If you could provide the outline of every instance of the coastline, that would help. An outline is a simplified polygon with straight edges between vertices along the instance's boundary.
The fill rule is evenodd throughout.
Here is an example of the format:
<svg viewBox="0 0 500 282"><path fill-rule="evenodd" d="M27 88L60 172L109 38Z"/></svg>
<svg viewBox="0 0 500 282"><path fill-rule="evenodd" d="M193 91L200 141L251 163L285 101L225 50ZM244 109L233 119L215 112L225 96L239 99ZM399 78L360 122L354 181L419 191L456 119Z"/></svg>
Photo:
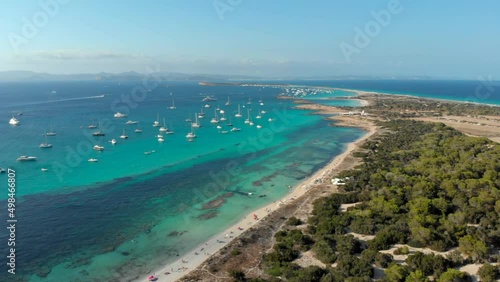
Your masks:
<svg viewBox="0 0 500 282"><path fill-rule="evenodd" d="M348 144L344 151L339 155L333 158L328 164L294 187L292 191L279 200L258 209L248 214L235 224L204 242L188 252L177 260L153 271L143 278L134 281L145 281L149 275L155 275L158 281L176 281L189 274L198 268L212 256L228 245L248 230L259 223L264 222L267 216L271 214L283 206L292 203L300 197L304 195L317 183L321 183L327 175L341 164L344 159L348 156L363 142L372 136L378 131L378 127L371 125L363 128L368 131L363 136ZM252 216L257 215L257 220Z"/></svg>

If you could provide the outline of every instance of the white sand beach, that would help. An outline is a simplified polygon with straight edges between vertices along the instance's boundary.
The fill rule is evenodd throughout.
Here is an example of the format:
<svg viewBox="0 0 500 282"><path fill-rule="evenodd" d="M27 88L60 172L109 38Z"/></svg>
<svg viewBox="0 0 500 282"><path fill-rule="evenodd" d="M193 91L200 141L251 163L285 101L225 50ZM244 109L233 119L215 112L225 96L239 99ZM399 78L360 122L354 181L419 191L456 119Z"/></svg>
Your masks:
<svg viewBox="0 0 500 282"><path fill-rule="evenodd" d="M280 200L268 205L248 214L237 223L224 231L206 241L175 261L156 270L138 281L148 281L148 276L153 275L157 278L155 281L176 281L199 266L212 255L228 244L241 234L281 206L293 201L308 192L312 186L323 181L330 171L339 166L342 162L358 145L371 136L377 131L377 127L371 125L367 134L355 141L349 144L344 152L336 157L327 165L295 187L292 192Z"/></svg>

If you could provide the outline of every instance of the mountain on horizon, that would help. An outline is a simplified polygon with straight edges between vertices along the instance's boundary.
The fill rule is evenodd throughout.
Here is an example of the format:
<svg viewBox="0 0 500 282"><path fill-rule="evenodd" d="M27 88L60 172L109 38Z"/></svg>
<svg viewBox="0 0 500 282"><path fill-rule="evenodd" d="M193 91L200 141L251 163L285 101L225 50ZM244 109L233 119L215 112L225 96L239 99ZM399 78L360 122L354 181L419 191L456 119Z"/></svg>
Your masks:
<svg viewBox="0 0 500 282"><path fill-rule="evenodd" d="M165 81L198 81L217 82L240 81L282 80L286 81L297 80L433 80L438 78L423 75L403 76L381 75L383 76L361 75L340 75L318 76L301 76L265 77L241 75L205 74L193 74L173 72L161 72L154 75L160 77ZM127 81L140 80L150 75L133 71L118 73L110 73L106 72L73 74L58 74L42 73L30 71L18 71L0 71L0 82L40 81L81 81L104 80L110 80ZM449 79L461 79L459 78L446 78Z"/></svg>

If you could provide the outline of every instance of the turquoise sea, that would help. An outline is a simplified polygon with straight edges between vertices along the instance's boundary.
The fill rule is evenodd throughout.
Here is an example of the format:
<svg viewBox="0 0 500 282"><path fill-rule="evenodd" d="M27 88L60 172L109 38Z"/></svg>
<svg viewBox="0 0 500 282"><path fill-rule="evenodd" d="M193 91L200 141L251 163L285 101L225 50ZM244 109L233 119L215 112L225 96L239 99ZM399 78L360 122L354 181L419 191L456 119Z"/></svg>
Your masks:
<svg viewBox="0 0 500 282"><path fill-rule="evenodd" d="M329 160L343 151L347 144L361 137L366 132L354 128L330 127L324 117L306 111L293 109L294 104L288 100L276 99L286 90L280 87L204 86L191 82L164 82L157 84L150 81L89 81L85 82L33 82L0 84L0 117L4 120L0 124L0 167L14 169L16 173L16 278L7 274L7 263L0 263L0 281L124 281L143 276L183 254L236 222L251 211L268 204L289 193L288 185L295 185L325 165ZM487 92L477 92L479 81L278 81L298 85L325 86L378 91L452 100L466 101L472 97L479 103L500 104L498 84L490 84ZM340 106L358 106L354 100L328 100L333 97L351 96L352 92L322 89L304 97L317 103ZM7 176L4 172L0 177L4 193L0 193L0 221L5 225L0 233L0 253L7 254ZM203 127L193 129L197 137L190 142L186 136L192 129L187 119L195 120L195 114L203 110L206 116L198 121ZM158 127L151 126L159 115L159 122L176 133L164 135L164 142L158 142ZM93 137L89 124L100 125L105 137ZM16 162L20 155L37 156L36 162ZM20 125L12 126L7 123L12 116L20 120ZM216 112L219 119L225 114L226 121L210 123ZM49 149L38 148L44 141L54 146ZM127 114L127 118L114 118L116 112ZM104 146L104 151L92 150L93 145ZM54 131L57 135L44 137L47 131ZM217 101L202 101L206 96L213 97ZM133 125L125 125L127 120L138 121ZM243 122L250 116L253 126ZM243 117L237 118L238 104ZM118 137L123 134L129 135L126 141ZM112 138L117 140L116 146L109 143ZM235 126L242 131L231 131ZM98 162L87 162L94 157ZM141 127L142 133L134 132Z"/></svg>
<svg viewBox="0 0 500 282"><path fill-rule="evenodd" d="M144 92L142 81L91 81L87 82L50 82L4 83L0 86L0 115L4 121L0 125L3 140L0 144L0 166L16 170L16 281L123 281L144 275L176 258L231 225L253 210L270 203L289 193L289 185L296 185L343 151L347 144L363 135L364 131L352 128L330 127L324 117L305 111L292 109L293 102L275 99L284 90L272 87L204 86L189 82L163 82L157 85L150 83ZM203 126L193 131L197 136L191 143L185 136L192 130L187 118L193 119L203 109L206 116L198 121ZM175 134L164 134L164 142L158 142L158 127L151 126L158 117ZM2 255L7 253L7 232L0 234L0 248ZM93 137L89 124L100 125L105 137ZM6 266L3 262L0 267L0 281L11 281ZM16 162L20 155L37 156L37 162ZM0 194L0 208L7 211L7 192ZM219 123L210 123L216 112L219 119L224 115L228 119ZM7 124L12 115L21 122L17 127ZM7 187L7 174L0 174L1 187ZM39 143L50 142L54 147L47 149L39 148ZM114 118L116 112L127 114L127 118ZM104 151L92 150L93 145L104 146ZM205 96L213 97L218 101L202 101ZM138 121L136 125L125 125L127 120ZM6 223L6 213L1 212L0 220ZM47 131L54 131L57 135L44 137ZM249 115L254 125L244 124ZM239 104L242 117L235 117ZM109 143L112 138L117 140L116 146ZM128 135L128 139L119 139L122 134ZM136 133L135 128L141 128L143 133ZM242 131L231 131L235 126ZM93 157L98 162L88 162Z"/></svg>

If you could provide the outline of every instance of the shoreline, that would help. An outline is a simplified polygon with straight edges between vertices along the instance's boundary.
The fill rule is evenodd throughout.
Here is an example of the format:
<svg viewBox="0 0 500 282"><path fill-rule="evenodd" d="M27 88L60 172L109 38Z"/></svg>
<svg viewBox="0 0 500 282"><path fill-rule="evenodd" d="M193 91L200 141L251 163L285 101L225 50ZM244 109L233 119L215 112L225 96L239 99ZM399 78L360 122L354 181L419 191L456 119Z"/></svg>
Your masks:
<svg viewBox="0 0 500 282"><path fill-rule="evenodd" d="M274 212L282 206L287 204L306 194L318 180L323 180L326 175L341 164L344 159L348 156L363 142L372 136L379 130L374 124L364 128L368 132L359 138L348 144L343 152L331 159L329 163L319 170L298 184L287 194L283 198L251 212L239 220L238 222L189 251L184 255L173 262L157 269L143 278L137 279L133 281L147 281L148 275L155 275L158 281L176 281L196 270L200 266L212 256L228 245L241 235L254 226L263 221L266 217ZM257 215L257 219L251 217Z"/></svg>
<svg viewBox="0 0 500 282"><path fill-rule="evenodd" d="M391 93L378 91L344 88L328 86L315 86L295 84L258 84L240 83L239 86L254 87L295 87L316 89L331 90L338 90L347 92L351 92L356 94L356 98L342 97L338 97L343 99L362 100L363 95L369 96L376 95L380 95L397 97L414 98L444 102L451 103L456 103L477 105L481 105L495 107L500 107L500 104L491 104L478 102L474 102L459 100L455 100L440 98L434 98L430 97L420 96L413 94ZM284 97L288 97L291 99L302 99L297 97L289 96L282 96ZM365 100L368 104L360 107L369 106L369 102Z"/></svg>

